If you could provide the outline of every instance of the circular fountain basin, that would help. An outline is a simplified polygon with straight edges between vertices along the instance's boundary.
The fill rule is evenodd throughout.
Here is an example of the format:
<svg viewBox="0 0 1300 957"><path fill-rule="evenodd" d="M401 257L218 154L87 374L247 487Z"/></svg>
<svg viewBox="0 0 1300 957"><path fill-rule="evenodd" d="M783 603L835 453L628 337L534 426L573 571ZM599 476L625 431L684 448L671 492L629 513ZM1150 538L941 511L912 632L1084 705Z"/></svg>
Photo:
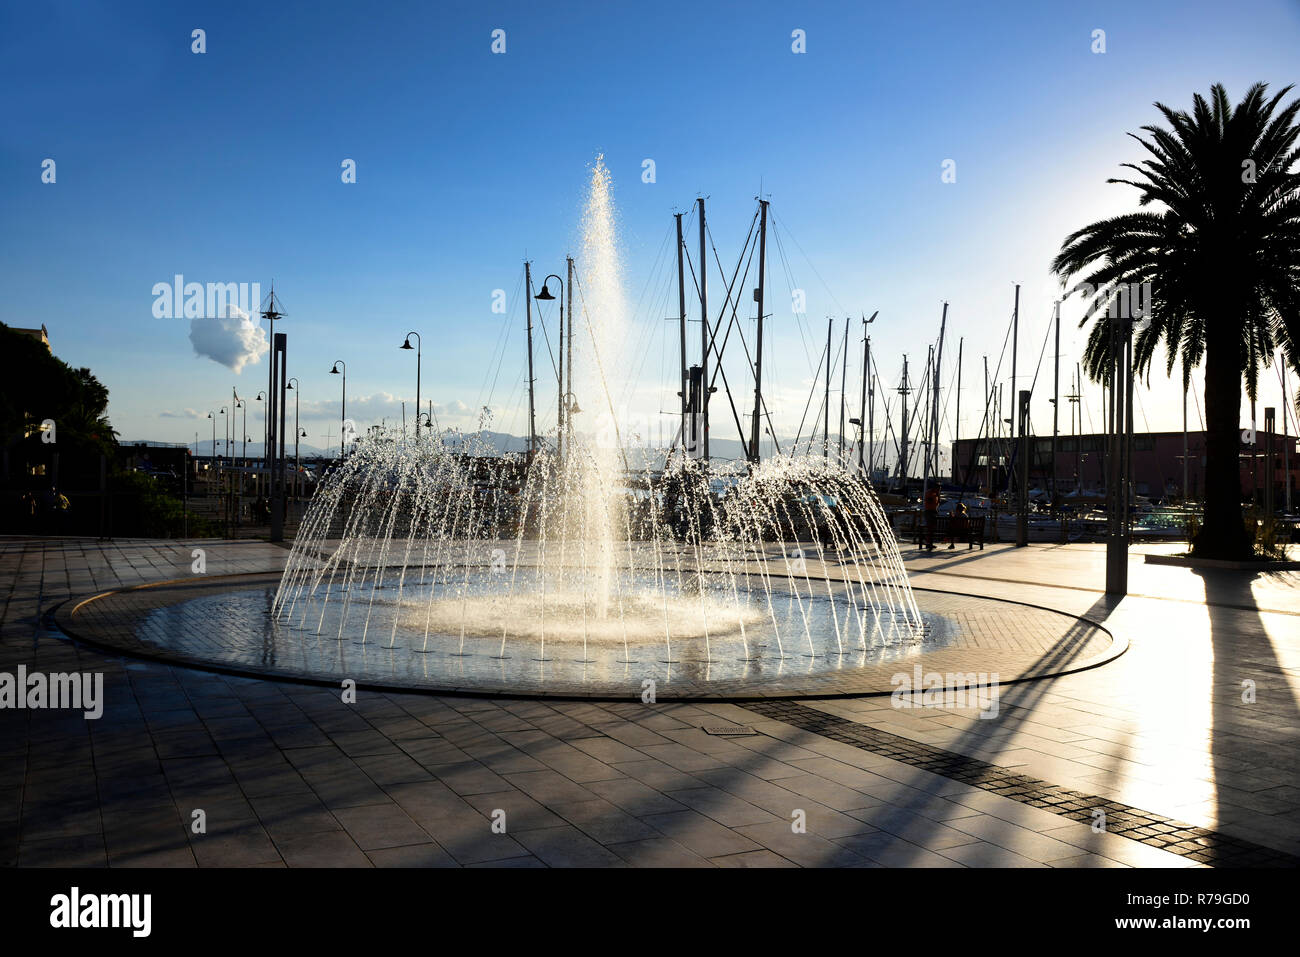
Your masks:
<svg viewBox="0 0 1300 957"><path fill-rule="evenodd" d="M60 627L76 638L139 655L242 674L406 690L520 696L589 697L640 701L650 690L659 699L803 697L892 693L915 676L983 675L982 680L1004 683L1095 666L1123 651L1103 627L1065 613L989 598L915 589L922 630L901 631L888 611L857 613L841 582L771 577L763 589L706 578L702 594L624 591L622 608L607 608L602 618L590 595L554 592L544 610L541 595L448 586L426 601L427 581L386 579L367 590L364 615L344 614L345 592L322 594L285 614L272 611L279 575L215 576L123 590L64 605L55 616Z"/></svg>

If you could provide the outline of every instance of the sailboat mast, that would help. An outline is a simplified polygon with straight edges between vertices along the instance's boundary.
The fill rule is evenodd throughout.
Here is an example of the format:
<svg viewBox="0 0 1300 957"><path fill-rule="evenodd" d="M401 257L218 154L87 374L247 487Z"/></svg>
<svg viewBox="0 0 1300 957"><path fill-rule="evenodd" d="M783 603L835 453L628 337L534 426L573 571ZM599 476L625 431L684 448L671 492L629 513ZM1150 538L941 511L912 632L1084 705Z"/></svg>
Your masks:
<svg viewBox="0 0 1300 957"><path fill-rule="evenodd" d="M760 199L760 224L758 278L758 285L755 295L757 306L757 334L755 368L755 394L753 418L751 424L750 461L756 465L760 460L760 423L762 408L761 376L764 323L765 267L765 248L768 201Z"/></svg>
<svg viewBox="0 0 1300 957"><path fill-rule="evenodd" d="M832 343L833 317L827 317L828 321L824 401L824 438L823 442L824 450L824 460L829 460L829 399L832 356L831 347Z"/></svg>
<svg viewBox="0 0 1300 957"><path fill-rule="evenodd" d="M683 213L676 213L677 263L679 294L680 363L681 401L681 432L683 450L687 448L689 432L688 416L689 402L689 375L687 363L687 332L686 293L684 285L684 244L682 222Z"/></svg>
<svg viewBox="0 0 1300 957"><path fill-rule="evenodd" d="M988 378L988 358L985 354L983 358L984 378L984 397L985 403L984 421L985 425L983 439L986 452L986 464L988 492L992 496L992 472L993 446L990 426L992 424L989 417L991 397Z"/></svg>
<svg viewBox="0 0 1300 957"><path fill-rule="evenodd" d="M940 373L944 341L946 333L946 317L949 304L945 301L943 305L939 342L934 358L932 395L931 434L931 457L932 467L931 472L937 481L940 470L939 465L939 415Z"/></svg>
<svg viewBox="0 0 1300 957"><path fill-rule="evenodd" d="M865 465L866 455L868 420L866 407L867 403L868 381L870 373L870 338L866 333L866 321L864 316L862 320L864 336L864 353L861 386L860 412L859 421L861 432L859 447L858 463L860 472L866 475L866 469Z"/></svg>
<svg viewBox="0 0 1300 957"><path fill-rule="evenodd" d="M844 444L846 400L847 350L847 341L850 318L846 316L845 323L842 350L842 369L839 435L838 459L841 466L844 461Z"/></svg>
<svg viewBox="0 0 1300 957"><path fill-rule="evenodd" d="M957 370L957 379L956 410L954 430L954 453L952 465L952 476L954 484L958 483L956 444L960 439L961 415L962 371L963 359L964 337L960 337ZM966 476L962 475L961 485L964 491Z"/></svg>
<svg viewBox="0 0 1300 957"><path fill-rule="evenodd" d="M902 489L906 495L907 475L908 442L907 421L907 396L910 391L908 383L908 359L905 353L903 359L903 375L902 382L897 390L901 396L900 443L900 477Z"/></svg>
<svg viewBox="0 0 1300 957"><path fill-rule="evenodd" d="M701 385L700 408L702 427L703 461L707 465L710 459L709 440L709 397L710 391L708 371L709 327L707 300L706 222L705 217L705 199L699 196L699 269L702 350L701 361Z"/></svg>

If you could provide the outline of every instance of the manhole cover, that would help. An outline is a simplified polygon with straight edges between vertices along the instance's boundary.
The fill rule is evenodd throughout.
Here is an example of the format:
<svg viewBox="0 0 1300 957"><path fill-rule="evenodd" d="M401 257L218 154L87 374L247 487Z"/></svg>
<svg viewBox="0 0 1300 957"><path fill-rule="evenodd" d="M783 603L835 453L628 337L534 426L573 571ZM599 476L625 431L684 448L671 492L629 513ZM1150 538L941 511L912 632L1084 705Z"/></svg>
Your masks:
<svg viewBox="0 0 1300 957"><path fill-rule="evenodd" d="M749 727L736 725L706 725L701 727L707 734L714 735L739 736L742 735L756 735L758 732Z"/></svg>

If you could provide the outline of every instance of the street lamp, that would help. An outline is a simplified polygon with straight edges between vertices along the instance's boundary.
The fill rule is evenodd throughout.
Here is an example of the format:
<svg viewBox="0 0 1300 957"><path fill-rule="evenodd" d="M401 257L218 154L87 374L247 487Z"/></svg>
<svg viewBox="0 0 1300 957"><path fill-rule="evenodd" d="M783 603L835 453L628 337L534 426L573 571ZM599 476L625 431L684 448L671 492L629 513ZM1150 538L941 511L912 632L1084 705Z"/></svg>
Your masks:
<svg viewBox="0 0 1300 957"><path fill-rule="evenodd" d="M263 448L263 460L269 465L267 453L267 448L269 444L269 404L263 406L264 427ZM256 401L262 402L269 395L264 391L260 391L255 397ZM260 490L261 480L261 475L255 477L255 484Z"/></svg>
<svg viewBox="0 0 1300 957"><path fill-rule="evenodd" d="M245 400L237 399L235 403L235 407L243 410L242 420L244 437L241 455L241 468L247 468L247 444L248 438L246 430L247 407ZM241 478L241 487L244 484Z"/></svg>
<svg viewBox="0 0 1300 957"><path fill-rule="evenodd" d="M295 417L294 421L295 441L295 464L294 487L294 501L298 500L298 477L300 464L299 457L299 394L300 390L296 388L297 381L296 377L292 377L287 380L286 389L295 391Z"/></svg>
<svg viewBox="0 0 1300 957"><path fill-rule="evenodd" d="M414 335L417 339L417 375L416 418L415 433L418 440L420 398L421 394L420 384L421 372L421 364L422 338L418 332L413 331L408 333L403 344L399 348L406 350L411 350L410 337Z"/></svg>
<svg viewBox="0 0 1300 957"><path fill-rule="evenodd" d="M346 418L346 364L342 359L336 360L329 374L340 374L340 366L342 366L341 420L340 460L344 457L346 451L346 447L343 436L345 430Z"/></svg>
<svg viewBox="0 0 1300 957"><path fill-rule="evenodd" d="M559 306L559 364L557 373L558 383L557 418L557 445L562 445L565 417L564 362L564 310L563 306L564 288L563 280L557 274L549 274L544 278L542 290L533 296L538 301L550 301L558 299L548 289L549 280L554 278L560 287Z"/></svg>

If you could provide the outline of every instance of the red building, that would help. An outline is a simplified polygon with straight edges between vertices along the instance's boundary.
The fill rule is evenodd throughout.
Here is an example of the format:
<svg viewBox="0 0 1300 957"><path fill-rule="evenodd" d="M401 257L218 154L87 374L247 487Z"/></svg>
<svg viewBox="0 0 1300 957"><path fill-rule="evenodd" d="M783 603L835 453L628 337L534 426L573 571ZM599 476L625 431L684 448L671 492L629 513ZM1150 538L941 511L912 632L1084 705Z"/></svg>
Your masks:
<svg viewBox="0 0 1300 957"><path fill-rule="evenodd" d="M1273 460L1274 507L1281 508L1285 503L1286 464L1289 456L1292 503L1300 503L1300 459L1297 455L1296 437L1259 431L1253 446L1244 442L1239 447L1242 499L1263 502L1268 481L1268 457L1271 449ZM1184 434L1179 431L1138 433L1133 436L1133 475L1136 494L1148 497L1181 499L1183 495L1184 465ZM1054 472L1057 488L1063 493L1079 488L1088 491L1103 491L1106 483L1106 435L1097 433L1078 436L1058 436ZM1006 440L960 439L953 443L954 481L987 489L991 473L993 488L1005 487L1007 472L1013 460L1013 442ZM1204 488L1205 432L1187 432L1187 498L1198 500ZM1050 490L1053 475L1051 438L1036 436L1031 439L1030 486Z"/></svg>

